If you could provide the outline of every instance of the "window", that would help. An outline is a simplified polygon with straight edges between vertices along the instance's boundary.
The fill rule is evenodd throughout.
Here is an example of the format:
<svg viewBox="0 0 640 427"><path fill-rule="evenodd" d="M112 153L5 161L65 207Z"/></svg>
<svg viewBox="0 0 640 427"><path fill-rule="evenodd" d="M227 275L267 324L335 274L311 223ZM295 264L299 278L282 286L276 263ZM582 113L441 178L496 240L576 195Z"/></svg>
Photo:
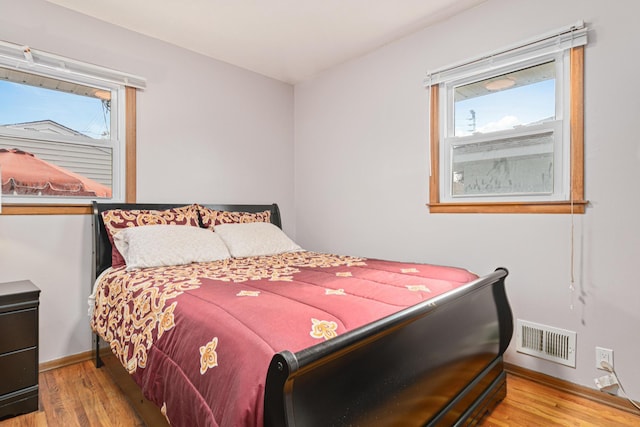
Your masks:
<svg viewBox="0 0 640 427"><path fill-rule="evenodd" d="M586 42L586 29L582 23L517 46L429 74L426 82L430 89L430 139L431 147L430 212L568 212L583 213L585 204L583 193L583 47Z"/></svg>
<svg viewBox="0 0 640 427"><path fill-rule="evenodd" d="M116 199L120 196L118 164L121 135L119 131L118 114L121 89L87 86L0 67L0 162L4 163L2 185L2 191L5 197L12 196L18 200L36 198L98 198L111 199L114 188Z"/></svg>
<svg viewBox="0 0 640 427"><path fill-rule="evenodd" d="M42 205L66 206L87 204L94 199L119 201L135 199L135 151L135 88L144 87L144 80L129 75L0 41L0 163L3 203L8 203L11 208ZM31 207L8 213L33 213Z"/></svg>

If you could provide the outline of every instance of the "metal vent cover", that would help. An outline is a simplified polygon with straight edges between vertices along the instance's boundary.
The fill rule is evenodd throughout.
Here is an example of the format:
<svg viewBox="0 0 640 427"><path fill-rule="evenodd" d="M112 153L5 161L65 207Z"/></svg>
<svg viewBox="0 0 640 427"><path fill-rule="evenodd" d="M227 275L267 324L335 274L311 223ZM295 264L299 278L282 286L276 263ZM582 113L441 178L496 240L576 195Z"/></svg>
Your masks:
<svg viewBox="0 0 640 427"><path fill-rule="evenodd" d="M576 332L566 330L517 319L516 340L516 351L527 354L572 367L575 367Z"/></svg>

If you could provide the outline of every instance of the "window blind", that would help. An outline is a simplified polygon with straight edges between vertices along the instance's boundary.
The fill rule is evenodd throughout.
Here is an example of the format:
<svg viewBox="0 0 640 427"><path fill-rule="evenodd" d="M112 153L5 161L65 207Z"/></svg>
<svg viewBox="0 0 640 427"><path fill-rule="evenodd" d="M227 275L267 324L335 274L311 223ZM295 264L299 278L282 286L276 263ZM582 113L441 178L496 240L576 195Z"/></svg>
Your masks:
<svg viewBox="0 0 640 427"><path fill-rule="evenodd" d="M127 86L143 90L146 86L146 80L141 77L111 69L67 58L21 45L0 40L0 66L16 69L36 74L40 74L65 80L71 80L78 83L93 84L100 81L111 85Z"/></svg>
<svg viewBox="0 0 640 427"><path fill-rule="evenodd" d="M486 72L513 64L518 63L520 58L524 55L530 60L534 58L544 56L587 44L587 28L582 20L576 23L526 41L461 62L428 72L424 82L426 87L439 84L443 82L461 79Z"/></svg>

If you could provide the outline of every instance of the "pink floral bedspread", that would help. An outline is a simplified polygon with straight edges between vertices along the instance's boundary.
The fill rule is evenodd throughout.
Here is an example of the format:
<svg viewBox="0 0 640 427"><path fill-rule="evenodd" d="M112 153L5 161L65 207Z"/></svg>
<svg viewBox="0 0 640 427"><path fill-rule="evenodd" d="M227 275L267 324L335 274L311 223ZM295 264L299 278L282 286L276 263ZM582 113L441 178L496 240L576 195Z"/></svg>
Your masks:
<svg viewBox="0 0 640 427"><path fill-rule="evenodd" d="M273 355L281 350L298 351L443 293L478 277L463 269L420 264L411 264L307 252L296 252L267 257L235 258L217 262L145 269L129 272L123 267L114 269L103 277L96 291L96 304L90 326L104 339L141 388L145 396L159 406L173 426L262 426L264 389L267 369Z"/></svg>

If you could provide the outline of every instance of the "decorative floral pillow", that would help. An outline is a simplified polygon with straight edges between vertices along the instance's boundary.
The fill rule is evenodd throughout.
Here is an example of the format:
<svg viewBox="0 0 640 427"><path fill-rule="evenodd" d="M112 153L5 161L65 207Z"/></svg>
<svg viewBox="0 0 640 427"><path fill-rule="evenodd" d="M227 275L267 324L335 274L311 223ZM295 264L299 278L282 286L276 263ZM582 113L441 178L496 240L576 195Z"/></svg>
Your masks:
<svg viewBox="0 0 640 427"><path fill-rule="evenodd" d="M255 213L224 211L220 211L197 205L197 206L203 226L209 230L213 230L215 226L222 224L241 223L266 222L271 223L271 211L267 210Z"/></svg>
<svg viewBox="0 0 640 427"><path fill-rule="evenodd" d="M185 225L199 227L198 214L198 210L195 204L181 207L164 210L120 210L122 209L109 210L102 212L102 216L110 243L112 247L112 267L119 267L125 265L124 259L118 250L114 245L114 235L123 229L145 225Z"/></svg>

